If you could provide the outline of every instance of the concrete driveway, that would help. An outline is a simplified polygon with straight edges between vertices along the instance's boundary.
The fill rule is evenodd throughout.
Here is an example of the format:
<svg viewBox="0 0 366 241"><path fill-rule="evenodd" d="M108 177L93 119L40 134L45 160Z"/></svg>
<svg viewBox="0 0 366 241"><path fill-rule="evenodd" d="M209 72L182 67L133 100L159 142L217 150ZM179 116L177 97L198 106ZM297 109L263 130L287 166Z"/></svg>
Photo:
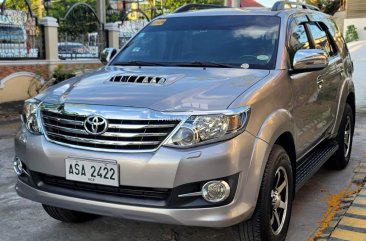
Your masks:
<svg viewBox="0 0 366 241"><path fill-rule="evenodd" d="M116 240L127 241L226 241L237 240L231 228L221 229L213 229L177 226L140 222L104 217L88 223L74 225L61 223L48 217L39 204L18 197L13 190L16 179L11 166L12 159L14 155L13 139L17 126L17 122L11 121L2 121L0 127L0 241L35 241L52 240L69 241L73 240L108 241ZM358 115L351 164L343 171L332 171L321 169L297 194L294 204L291 224L287 241L307 241L320 225L323 215L327 211L329 199L340 193L350 185L354 169L365 156L366 130L366 115L360 112L366 111L366 85L362 77L362 69L366 69L366 43L355 43L350 46L355 65L355 83L357 90Z"/></svg>
<svg viewBox="0 0 366 241"><path fill-rule="evenodd" d="M358 42L353 42L348 44L349 50L351 53L352 58L354 65L355 73L354 71L353 79L355 84L356 94L357 108L358 112L366 112L366 41L356 41Z"/></svg>

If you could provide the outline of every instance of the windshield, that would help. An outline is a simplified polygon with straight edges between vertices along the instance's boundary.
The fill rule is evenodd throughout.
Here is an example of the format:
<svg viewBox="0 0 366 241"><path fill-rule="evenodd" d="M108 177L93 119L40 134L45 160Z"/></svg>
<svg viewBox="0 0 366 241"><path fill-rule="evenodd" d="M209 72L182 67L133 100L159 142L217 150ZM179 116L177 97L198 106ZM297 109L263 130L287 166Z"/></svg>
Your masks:
<svg viewBox="0 0 366 241"><path fill-rule="evenodd" d="M114 59L111 65L151 65L217 67L228 67L258 69L273 69L275 64L277 45L279 33L280 18L273 16L212 16L186 17L177 17L154 20L150 25L145 28L123 48L119 55Z"/></svg>

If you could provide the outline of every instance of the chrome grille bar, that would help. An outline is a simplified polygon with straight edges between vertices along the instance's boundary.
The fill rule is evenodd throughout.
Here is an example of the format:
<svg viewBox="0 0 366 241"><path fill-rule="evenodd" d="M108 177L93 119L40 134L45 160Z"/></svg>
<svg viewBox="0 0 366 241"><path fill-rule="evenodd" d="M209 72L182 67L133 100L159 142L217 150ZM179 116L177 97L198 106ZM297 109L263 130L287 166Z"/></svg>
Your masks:
<svg viewBox="0 0 366 241"><path fill-rule="evenodd" d="M171 128L176 126L176 124L169 124L151 125L147 125L129 124L109 124L108 127L110 128L127 129L137 129L154 128Z"/></svg>
<svg viewBox="0 0 366 241"><path fill-rule="evenodd" d="M84 130L76 129L65 127L49 124L45 123L44 126L47 127L53 128L56 129L67 132L77 134L82 134L87 135L88 133Z"/></svg>
<svg viewBox="0 0 366 241"><path fill-rule="evenodd" d="M62 135L56 133L48 132L48 135L56 136L62 138L73 141L85 143L90 143L94 144L107 145L119 146L138 145L156 145L160 143L161 142L155 141L129 141L131 142L125 141L114 141L100 140L84 138L74 137Z"/></svg>
<svg viewBox="0 0 366 241"><path fill-rule="evenodd" d="M82 121L71 120L67 119L63 119L55 117L49 116L43 116L44 119L47 119L57 121L64 124L68 124L72 125L83 126L84 124L84 122Z"/></svg>
<svg viewBox="0 0 366 241"><path fill-rule="evenodd" d="M132 137L163 137L169 135L166 133L125 133L111 132L107 132L103 134L102 135L102 136L113 137L134 138Z"/></svg>

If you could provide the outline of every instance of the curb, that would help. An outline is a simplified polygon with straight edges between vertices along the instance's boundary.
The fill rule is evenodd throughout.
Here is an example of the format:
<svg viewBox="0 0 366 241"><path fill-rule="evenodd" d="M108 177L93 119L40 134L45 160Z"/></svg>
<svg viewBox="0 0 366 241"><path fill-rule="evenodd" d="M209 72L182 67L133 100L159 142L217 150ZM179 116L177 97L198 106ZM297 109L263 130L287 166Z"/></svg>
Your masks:
<svg viewBox="0 0 366 241"><path fill-rule="evenodd" d="M354 174L352 178L352 184L348 189L351 193L346 194L340 201L334 211L335 211L334 215L329 223L325 229L319 228L316 233L321 233L317 235L311 240L320 241L337 240L341 240L334 236L338 236L342 235L342 229L339 228L339 226L344 226L344 223L340 224L343 218L347 215L349 210L353 205L355 200L361 196L363 196L359 193L366 192L366 188L365 184L366 180L366 162L362 160L358 160L359 164L354 170ZM348 233L344 235L353 235ZM349 226L352 229L351 223ZM337 234L334 234L336 230ZM353 230L348 232L354 232ZM353 240L352 238L348 240Z"/></svg>

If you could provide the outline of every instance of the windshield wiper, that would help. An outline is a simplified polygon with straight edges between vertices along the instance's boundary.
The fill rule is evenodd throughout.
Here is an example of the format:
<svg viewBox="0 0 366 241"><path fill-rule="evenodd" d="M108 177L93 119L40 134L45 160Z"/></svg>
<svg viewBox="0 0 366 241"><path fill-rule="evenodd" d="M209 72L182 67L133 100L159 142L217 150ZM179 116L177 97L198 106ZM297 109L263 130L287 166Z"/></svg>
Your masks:
<svg viewBox="0 0 366 241"><path fill-rule="evenodd" d="M140 61L136 60L134 61L118 62L112 65L125 66L168 66L165 64L154 62Z"/></svg>
<svg viewBox="0 0 366 241"><path fill-rule="evenodd" d="M196 61L195 62L191 62L175 63L171 63L176 66L191 67L211 67L228 68L239 68L238 66L230 64L225 64L212 62L208 62Z"/></svg>

